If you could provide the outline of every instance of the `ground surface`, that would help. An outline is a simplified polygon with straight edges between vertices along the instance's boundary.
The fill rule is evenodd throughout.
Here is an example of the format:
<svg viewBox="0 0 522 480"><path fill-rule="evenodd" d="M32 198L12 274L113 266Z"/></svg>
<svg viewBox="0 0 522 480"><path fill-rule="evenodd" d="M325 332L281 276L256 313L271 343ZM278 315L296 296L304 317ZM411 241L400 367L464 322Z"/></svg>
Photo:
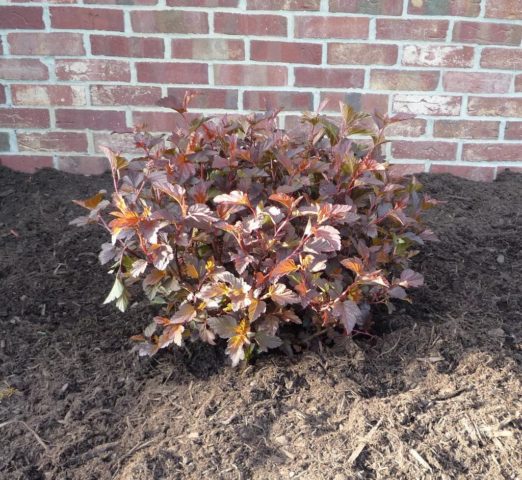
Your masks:
<svg viewBox="0 0 522 480"><path fill-rule="evenodd" d="M12 480L67 479L73 480L246 479L516 479L522 470L522 392L520 378L522 355L522 176L504 175L493 184L475 183L447 176L423 177L428 191L448 203L429 215L429 223L443 241L425 248L416 265L426 275L427 286L414 294L416 302L384 320L378 338L339 342L332 348L317 345L293 359L277 354L265 355L244 371L228 367L220 349L193 346L191 358L185 352L166 352L153 359L138 359L130 350L129 337L149 321L151 309L139 303L123 316L111 306L100 306L112 282L95 258L105 234L97 229L78 229L67 225L80 211L69 201L111 186L107 178L83 178L46 170L32 176L0 170L0 478Z"/></svg>

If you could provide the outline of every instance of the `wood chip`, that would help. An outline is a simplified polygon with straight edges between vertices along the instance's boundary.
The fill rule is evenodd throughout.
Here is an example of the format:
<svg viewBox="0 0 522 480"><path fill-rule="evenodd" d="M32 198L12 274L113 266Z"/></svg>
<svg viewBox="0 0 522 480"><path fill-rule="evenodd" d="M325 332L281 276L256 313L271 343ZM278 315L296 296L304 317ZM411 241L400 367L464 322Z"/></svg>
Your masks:
<svg viewBox="0 0 522 480"><path fill-rule="evenodd" d="M432 472L432 468L431 467L428 463L415 449L411 448L409 451L411 455L424 469L429 471Z"/></svg>

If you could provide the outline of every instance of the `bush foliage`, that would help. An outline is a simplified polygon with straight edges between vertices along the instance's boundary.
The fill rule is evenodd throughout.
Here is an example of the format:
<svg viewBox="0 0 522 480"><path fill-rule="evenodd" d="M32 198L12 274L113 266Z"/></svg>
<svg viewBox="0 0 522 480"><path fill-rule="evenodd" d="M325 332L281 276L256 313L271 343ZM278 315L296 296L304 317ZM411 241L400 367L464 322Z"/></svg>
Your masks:
<svg viewBox="0 0 522 480"><path fill-rule="evenodd" d="M140 282L150 302L161 305L161 312L141 335L135 336L140 354L153 354L162 348L196 338L214 345L218 336L228 340L227 353L235 365L255 352L280 347L279 329L288 323L323 328L341 328L348 334L366 328L372 305L384 304L393 309L391 299L409 300L406 289L422 285L424 277L408 268L409 260L426 240L434 239L433 232L421 224L421 213L437 202L423 194L417 179L392 175L387 164L375 160L375 154L385 142L384 127L403 118L361 114L342 103L340 121L335 123L319 112L303 114L300 127L288 133L277 128L277 111L245 116L201 117L186 113L192 93L187 93L181 102L169 96L160 103L179 112L181 124L168 139L135 129L134 143L144 154L131 160L105 147L115 182L110 202L103 191L78 203L89 210L88 215L72 221L78 225L99 223L111 233L112 241L101 246L100 263L110 265L116 281L105 302L114 302L122 312L129 306L131 285ZM349 138L355 135L369 136L371 144L362 147Z"/></svg>

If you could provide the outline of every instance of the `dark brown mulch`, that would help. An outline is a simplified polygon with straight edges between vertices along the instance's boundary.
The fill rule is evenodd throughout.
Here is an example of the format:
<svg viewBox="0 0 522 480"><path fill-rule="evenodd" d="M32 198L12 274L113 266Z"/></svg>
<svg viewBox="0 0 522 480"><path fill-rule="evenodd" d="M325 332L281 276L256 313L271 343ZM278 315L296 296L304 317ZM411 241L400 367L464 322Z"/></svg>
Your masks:
<svg viewBox="0 0 522 480"><path fill-rule="evenodd" d="M263 356L245 370L229 368L220 349L191 344L191 356L184 351L166 352L153 359L137 359L127 338L147 323L154 309L138 302L124 315L102 303L112 281L97 261L97 252L106 234L94 228L78 229L67 225L80 211L70 201L112 185L107 177L87 178L46 170L31 176L0 168L0 478L12 480L67 479L73 480L232 479L427 479L516 479L522 470L522 392L521 388L522 338L522 175L504 174L493 184L476 183L444 175L422 177L430 194L449 203L430 213L429 222L442 241L426 247L416 261L428 284L415 293L415 304L403 306L392 316L380 318L377 338L339 341L332 348L319 344L292 359L277 353Z"/></svg>

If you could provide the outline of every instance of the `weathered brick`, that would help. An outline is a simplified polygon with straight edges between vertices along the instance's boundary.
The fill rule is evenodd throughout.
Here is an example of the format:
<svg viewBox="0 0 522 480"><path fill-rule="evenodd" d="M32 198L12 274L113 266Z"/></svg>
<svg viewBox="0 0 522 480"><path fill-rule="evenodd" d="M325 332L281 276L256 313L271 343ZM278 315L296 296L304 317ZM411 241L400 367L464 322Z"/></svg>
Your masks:
<svg viewBox="0 0 522 480"><path fill-rule="evenodd" d="M432 164L430 168L430 173L439 174L447 173L474 181L493 181L495 177L495 168L493 167L460 166L456 165L440 164Z"/></svg>
<svg viewBox="0 0 522 480"><path fill-rule="evenodd" d="M197 88L197 94L191 101L190 106L194 108L213 109L225 109L234 110L238 108L238 91L233 89L205 89ZM168 88L168 95L173 95L182 98L186 90L185 88Z"/></svg>
<svg viewBox="0 0 522 480"><path fill-rule="evenodd" d="M8 34L8 40L11 54L16 55L55 55L64 56L85 54L82 35L75 33L53 32L38 33L38 32L14 32Z"/></svg>
<svg viewBox="0 0 522 480"><path fill-rule="evenodd" d="M322 60L322 46L318 44L290 42L258 41L254 40L251 43L251 52L250 56L252 60L268 62L296 63L313 64L320 64Z"/></svg>
<svg viewBox="0 0 522 480"><path fill-rule="evenodd" d="M494 139L498 138L499 128L499 121L478 121L456 120L437 120L434 122L433 137L452 138L483 139L494 138Z"/></svg>
<svg viewBox="0 0 522 480"><path fill-rule="evenodd" d="M466 21L457 21L454 26L453 33L453 41L465 43L491 44L498 45L520 45L522 37L522 25L518 24L476 22Z"/></svg>
<svg viewBox="0 0 522 480"><path fill-rule="evenodd" d="M132 27L135 32L156 33L182 33L186 34L193 33L209 33L207 13L198 11L164 10L151 11L145 10L131 12L131 19Z"/></svg>
<svg viewBox="0 0 522 480"><path fill-rule="evenodd" d="M244 41L239 39L205 38L197 39L173 39L171 44L172 58L184 58L198 60L244 60L245 56Z"/></svg>
<svg viewBox="0 0 522 480"><path fill-rule="evenodd" d="M445 91L454 92L485 93L505 93L509 92L512 78L512 74L480 72L445 72L443 76L443 86Z"/></svg>
<svg viewBox="0 0 522 480"><path fill-rule="evenodd" d="M47 132L43 133L33 132L17 132L17 142L19 151L46 152L52 153L57 152L81 152L86 151L88 147L86 134L78 132Z"/></svg>
<svg viewBox="0 0 522 480"><path fill-rule="evenodd" d="M321 102L322 102L328 99L329 103L325 106L325 111L334 112L339 113L339 103L340 101L353 107L356 111L360 111L368 113L372 113L376 111L379 113L384 114L388 112L388 95L384 94L365 93L345 92L329 92L321 92Z"/></svg>
<svg viewBox="0 0 522 480"><path fill-rule="evenodd" d="M515 91L518 92L522 92L522 74L515 76Z"/></svg>
<svg viewBox="0 0 522 480"><path fill-rule="evenodd" d="M134 111L132 119L134 125L145 125L148 130L154 132L171 132L183 125L180 115L173 111L163 112L152 112L148 111L144 112L138 111Z"/></svg>
<svg viewBox="0 0 522 480"><path fill-rule="evenodd" d="M406 40L441 41L445 41L449 23L447 20L432 20L410 19L389 19L377 18L377 39Z"/></svg>
<svg viewBox="0 0 522 480"><path fill-rule="evenodd" d="M85 105L86 101L86 97L84 87L80 86L52 85L16 84L11 85L12 100L14 105L29 106L51 106L55 105L68 106Z"/></svg>
<svg viewBox="0 0 522 480"><path fill-rule="evenodd" d="M43 11L42 7L22 6L0 6L0 29L44 29L43 16Z"/></svg>
<svg viewBox="0 0 522 480"><path fill-rule="evenodd" d="M51 24L52 28L61 29L97 30L116 31L124 31L124 22L123 11L118 9L92 8L87 8L67 6L59 6L55 7L50 7Z"/></svg>
<svg viewBox="0 0 522 480"><path fill-rule="evenodd" d="M114 85L94 85L90 87L91 101L92 105L142 105L153 106L161 97L161 87L141 86L143 87Z"/></svg>
<svg viewBox="0 0 522 480"><path fill-rule="evenodd" d="M136 62L137 78L139 82L148 83L192 84L199 83L204 84L208 83L208 68L206 64L200 63L185 63L181 64L177 63L147 62Z"/></svg>
<svg viewBox="0 0 522 480"><path fill-rule="evenodd" d="M83 0L83 4L96 4L117 5L153 5L157 4L158 0ZM63 3L68 3L70 0L63 0Z"/></svg>
<svg viewBox="0 0 522 480"><path fill-rule="evenodd" d="M47 66L43 64L40 60L34 59L22 59L0 58L0 78L3 80L48 80L48 71Z"/></svg>
<svg viewBox="0 0 522 480"><path fill-rule="evenodd" d="M497 162L516 161L522 161L522 149L518 143L509 143L505 144L497 143L491 143L487 144L483 143L477 144L463 144L462 159L466 161L493 161Z"/></svg>
<svg viewBox="0 0 522 480"><path fill-rule="evenodd" d="M517 140L521 141L522 139L522 121L514 121L512 122L507 122L505 132L505 139L508 140Z"/></svg>
<svg viewBox="0 0 522 480"><path fill-rule="evenodd" d="M327 68L295 67L295 85L302 87L314 87L337 88L359 88L364 86L364 70L360 69L347 69L343 68L335 69Z"/></svg>
<svg viewBox="0 0 522 480"><path fill-rule="evenodd" d="M401 71L395 70L381 70L377 69L371 71L370 83L371 89L383 90L425 91L436 90L439 79L439 72L435 71L421 71L405 70Z"/></svg>
<svg viewBox="0 0 522 480"><path fill-rule="evenodd" d="M286 111L295 110L301 111L306 110L311 110L313 107L313 95L309 92L280 92L258 91L246 91L244 94L244 108L254 110L264 110L275 109L281 107Z"/></svg>
<svg viewBox="0 0 522 480"><path fill-rule="evenodd" d="M104 130L122 130L126 128L125 117L125 113L121 111L97 110L90 110L84 109L80 110L70 109L56 109L56 127L64 129L81 129Z"/></svg>
<svg viewBox="0 0 522 480"><path fill-rule="evenodd" d="M356 43L330 43L328 46L328 64L367 65L393 65L397 62L398 50L397 45Z"/></svg>
<svg viewBox="0 0 522 480"><path fill-rule="evenodd" d="M184 6L191 7L238 7L238 0L167 0L167 5L174 7Z"/></svg>
<svg viewBox="0 0 522 480"><path fill-rule="evenodd" d="M517 97L513 98L507 97L479 97L471 96L468 101L468 111L469 115L512 117L522 117L522 97Z"/></svg>
<svg viewBox="0 0 522 480"><path fill-rule="evenodd" d="M10 151L10 143L9 134L6 132L0 132L0 152L6 152Z"/></svg>
<svg viewBox="0 0 522 480"><path fill-rule="evenodd" d="M477 17L480 13L481 4L481 0L409 0L408 9L408 14L421 15L436 15L459 16Z"/></svg>
<svg viewBox="0 0 522 480"><path fill-rule="evenodd" d="M286 36L287 32L287 21L284 16L276 15L260 15L246 14L226 13L220 12L214 14L214 28L217 33L236 35L254 35L261 36L265 35L282 36Z"/></svg>
<svg viewBox="0 0 522 480"><path fill-rule="evenodd" d="M56 168L62 171L74 174L91 175L98 175L102 174L109 169L109 164L106 158L101 156L58 156L56 159Z"/></svg>
<svg viewBox="0 0 522 480"><path fill-rule="evenodd" d="M522 19L522 0L487 0L486 7L485 16L487 17L505 19L518 19L518 20Z"/></svg>
<svg viewBox="0 0 522 480"><path fill-rule="evenodd" d="M411 175L420 174L424 172L425 167L425 163L393 163L390 165L389 172L391 177L401 177L407 175Z"/></svg>
<svg viewBox="0 0 522 480"><path fill-rule="evenodd" d="M56 60L56 75L59 80L104 81L117 81L126 82L130 81L130 70L129 65L126 61L108 60L67 59L65 60Z"/></svg>
<svg viewBox="0 0 522 480"><path fill-rule="evenodd" d="M164 58L164 43L162 39L157 38L126 37L122 36L98 35L90 35L91 49L92 55L99 55L121 57L160 58Z"/></svg>
<svg viewBox="0 0 522 480"><path fill-rule="evenodd" d="M9 128L48 128L50 125L49 111L45 109L15 108L0 108L0 127Z"/></svg>
<svg viewBox="0 0 522 480"><path fill-rule="evenodd" d="M0 104L4 104L6 103L6 99L5 88L3 85L0 85Z"/></svg>
<svg viewBox="0 0 522 480"><path fill-rule="evenodd" d="M403 0L381 0L377 1L373 0L329 0L329 11L333 12L356 13L370 15L382 15L397 16L402 14L403 8Z"/></svg>
<svg viewBox="0 0 522 480"><path fill-rule="evenodd" d="M403 50L402 64L409 66L449 67L472 67L474 58L474 48L470 46L428 45L406 45Z"/></svg>
<svg viewBox="0 0 522 480"><path fill-rule="evenodd" d="M320 0L247 0L247 10L291 10L300 11L304 10L309 11L317 11L320 7Z"/></svg>
<svg viewBox="0 0 522 480"><path fill-rule="evenodd" d="M391 124L386 128L385 133L386 137L394 137L398 136L407 137L418 137L424 135L426 131L426 125L427 123L425 119L415 118Z"/></svg>
<svg viewBox="0 0 522 480"><path fill-rule="evenodd" d="M8 168L25 173L33 173L39 169L44 168L51 168L53 165L53 156L19 155L0 154L0 164Z"/></svg>
<svg viewBox="0 0 522 480"><path fill-rule="evenodd" d="M369 18L365 17L337 17L315 16L301 16L295 18L295 36L302 38L335 38L358 39L364 39L368 38L369 32Z"/></svg>
<svg viewBox="0 0 522 480"><path fill-rule="evenodd" d="M482 50L480 65L487 68L494 68L506 70L508 69L513 70L522 70L522 48L513 49L503 48L497 48L487 47Z"/></svg>
<svg viewBox="0 0 522 480"><path fill-rule="evenodd" d="M288 78L288 74L286 66L265 65L241 65L223 64L214 66L214 71L215 83L218 85L235 85L258 86L283 86L287 84Z"/></svg>
<svg viewBox="0 0 522 480"><path fill-rule="evenodd" d="M393 113L409 113L417 115L440 116L456 116L460 114L462 98L457 96L427 95L403 94L398 94L393 96L392 107Z"/></svg>
<svg viewBox="0 0 522 480"><path fill-rule="evenodd" d="M120 133L112 132L93 132L93 143L95 152L104 156L103 147L108 146L113 150L124 154L135 155L139 155L143 153L143 150L135 147L134 140L134 134L131 132Z"/></svg>
<svg viewBox="0 0 522 480"><path fill-rule="evenodd" d="M426 141L416 140L412 141L404 140L395 140L392 144L392 156L396 159L413 159L436 160L456 160L457 150L457 143L436 141Z"/></svg>

